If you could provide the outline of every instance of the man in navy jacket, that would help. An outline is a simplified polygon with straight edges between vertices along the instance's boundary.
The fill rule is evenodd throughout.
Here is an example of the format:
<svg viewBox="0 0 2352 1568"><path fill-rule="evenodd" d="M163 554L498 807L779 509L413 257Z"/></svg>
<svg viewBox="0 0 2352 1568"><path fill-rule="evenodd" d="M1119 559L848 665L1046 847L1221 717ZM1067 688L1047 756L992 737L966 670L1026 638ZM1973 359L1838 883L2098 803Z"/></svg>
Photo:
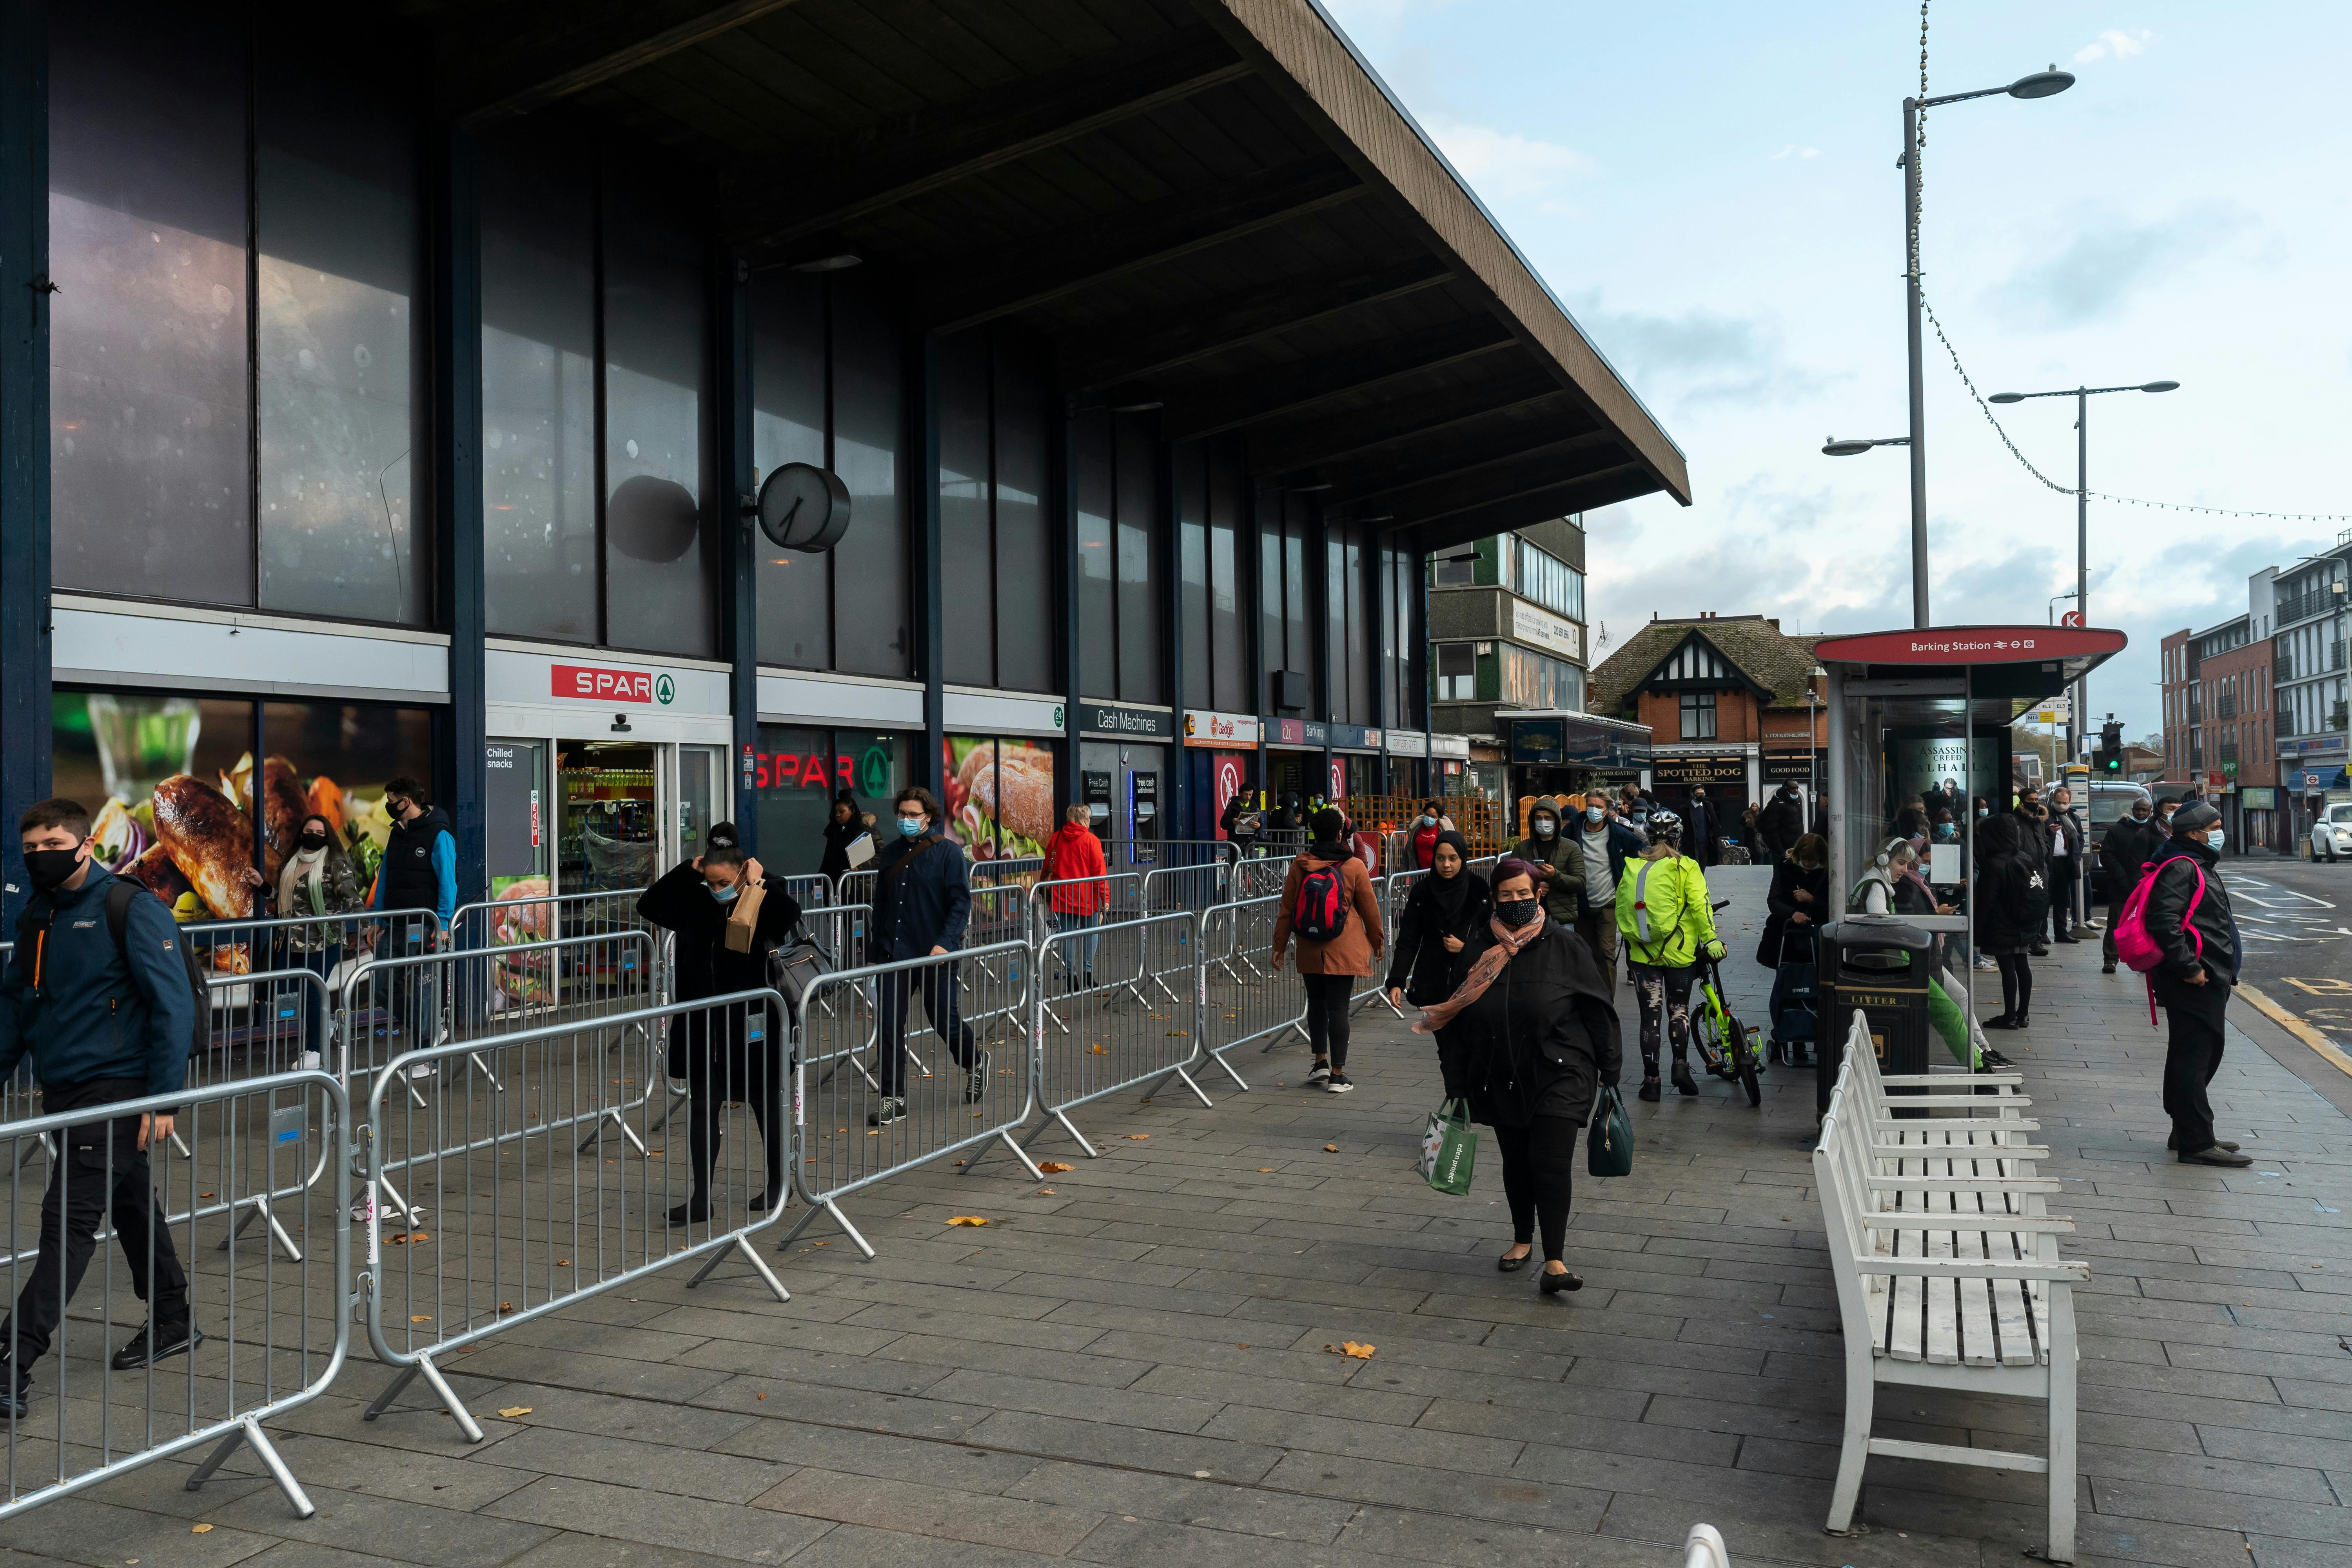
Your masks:
<svg viewBox="0 0 2352 1568"><path fill-rule="evenodd" d="M18 927L15 957L0 973L0 1083L12 1077L29 1053L47 1115L181 1091L196 1016L177 927L163 903L142 888L128 902L122 942L118 946L107 912L109 891L119 880L91 859L89 814L73 800L51 799L29 807L20 819L21 849L35 890ZM193 1328L187 1279L151 1182L147 1150L171 1138L173 1118L167 1112L98 1119L63 1131L43 1202L40 1253L0 1334L0 1414L25 1415L31 1365L47 1352L63 1310L93 1256L101 1221L110 1213L135 1295L149 1303L150 1321L114 1352L110 1365L125 1371L188 1352L205 1337Z"/></svg>
<svg viewBox="0 0 2352 1568"><path fill-rule="evenodd" d="M943 813L935 796L918 785L899 790L896 804L897 833L876 858L877 880L870 952L876 963L941 956L961 948L969 921L971 897L966 857L941 831ZM967 1076L965 1103L980 1102L988 1086L990 1053L978 1049L971 1027L960 1018L958 963L949 963L883 976L877 997L881 1099L867 1119L869 1126L884 1126L905 1118L903 1038L910 992L919 981L926 1013Z"/></svg>

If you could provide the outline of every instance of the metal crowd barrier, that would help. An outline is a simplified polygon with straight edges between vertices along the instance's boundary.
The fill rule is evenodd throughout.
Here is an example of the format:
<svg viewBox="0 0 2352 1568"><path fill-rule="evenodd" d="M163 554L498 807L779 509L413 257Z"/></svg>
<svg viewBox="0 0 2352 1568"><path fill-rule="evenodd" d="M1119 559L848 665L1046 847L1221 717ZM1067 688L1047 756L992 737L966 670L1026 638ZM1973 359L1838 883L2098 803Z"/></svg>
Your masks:
<svg viewBox="0 0 2352 1568"><path fill-rule="evenodd" d="M1076 911L1056 911L1053 906L1056 895L1076 901L1082 894L1090 893L1100 903L1093 917L1097 927L1136 917L1140 910L1144 874L1129 870L1099 877L1038 881L1028 888L1028 912L1024 938L1042 952L1045 939L1050 933L1065 929L1062 922L1076 916Z"/></svg>
<svg viewBox="0 0 2352 1568"><path fill-rule="evenodd" d="M1237 902L1277 896L1283 891L1295 853L1285 853L1244 860L1235 865L1232 900Z"/></svg>
<svg viewBox="0 0 2352 1568"><path fill-rule="evenodd" d="M322 1393L342 1367L350 1345L349 1107L342 1088L326 1072L309 1068L9 1121L0 1131L11 1173L5 1289L13 1304L13 1374L26 1382L27 1415L5 1418L8 1458L2 1520L196 1447L213 1447L185 1483L197 1490L240 1444L249 1445L300 1518L316 1510L263 1427ZM39 1265L32 1240L44 1233L45 1194L25 1179L22 1145L67 1146L73 1157L51 1161L49 1181L71 1246L106 1249L71 1296L60 1272ZM109 1360L131 1339L141 1320L168 1304L178 1275L199 1341L185 1353L114 1372ZM267 1199L296 1232L329 1237L329 1247L283 1260L267 1242L242 1242L237 1216ZM168 1115L196 1159L156 1163L139 1144L149 1117ZM311 1185L305 1173L331 1168L331 1183ZM119 1229L97 1235L99 1218L110 1211Z"/></svg>
<svg viewBox="0 0 2352 1568"><path fill-rule="evenodd" d="M1206 1107L1213 1104L1185 1069L1200 1056L1202 1004L1197 939L1202 915L1182 911L1150 916L1104 928L1099 933L1075 931L1048 935L1039 952L1041 970L1047 963L1059 948L1098 933L1110 958L1092 984L1070 994L1039 997L1033 1036L1037 1106L1049 1118L1040 1135L1056 1121L1090 1158L1100 1153L1068 1118L1072 1109L1130 1088L1180 1079Z"/></svg>
<svg viewBox="0 0 2352 1568"><path fill-rule="evenodd" d="M1146 872L1138 896L1138 914L1153 914L1181 910L1198 910L1232 900L1236 873L1234 861L1222 857L1189 865L1161 866Z"/></svg>
<svg viewBox="0 0 2352 1568"><path fill-rule="evenodd" d="M837 905L855 905L872 906L878 888L879 872L872 870L858 869L843 873L835 879L833 902Z"/></svg>
<svg viewBox="0 0 2352 1568"><path fill-rule="evenodd" d="M1277 971L1272 964L1273 933L1280 899L1274 897L1228 904L1202 912L1200 930L1203 1052L1244 1089L1250 1086L1225 1058L1227 1053L1243 1045L1262 1041L1262 1052L1275 1050L1291 1031L1307 1040L1305 992L1294 962L1285 962Z"/></svg>
<svg viewBox="0 0 2352 1568"><path fill-rule="evenodd" d="M821 874L811 873L772 878L769 879L781 883L784 891L795 900L804 910L827 905L834 901L834 879Z"/></svg>
<svg viewBox="0 0 2352 1568"><path fill-rule="evenodd" d="M970 866L969 879L973 887L1023 884L1045 875L1045 862L1040 857L1020 857L972 861Z"/></svg>
<svg viewBox="0 0 2352 1568"><path fill-rule="evenodd" d="M429 1220L415 1213L386 1230L380 1209L369 1213L363 1291L367 1335L377 1358L399 1372L364 1414L376 1418L420 1374L473 1442L484 1436L436 1363L458 1349L687 1259L701 1258L698 1285L731 1252L745 1258L780 1301L790 1294L747 1237L773 1221L791 1155L790 1125L784 1110L786 1012L778 993L761 990L531 1028L485 1041L456 1041L402 1052L379 1074L367 1100L366 1182L381 1190L394 1170L406 1172L412 1194L436 1195ZM627 1165L571 1138L576 1125L648 1116L649 1103L612 1074L611 1053L628 1034L666 1038L668 1071L688 1085L685 1148L671 1135ZM443 1091L427 1103L394 1091L423 1066L438 1069ZM758 1132L726 1138L727 1106L740 1102ZM461 1060L484 1064L459 1082Z"/></svg>
<svg viewBox="0 0 2352 1568"><path fill-rule="evenodd" d="M1044 1175L1013 1136L1033 1113L1036 1088L1029 1059L1035 1022L1010 968L1034 951L1016 941L822 976L802 999L793 1100L796 1134L795 1188L808 1208L778 1244L787 1247L821 1215L828 1216L866 1258L875 1250L840 1208L842 1198L891 1176L968 1150L967 1172L976 1164L982 1146L1001 1141L1038 1180ZM893 1119L883 1110L886 1100L904 1111Z"/></svg>

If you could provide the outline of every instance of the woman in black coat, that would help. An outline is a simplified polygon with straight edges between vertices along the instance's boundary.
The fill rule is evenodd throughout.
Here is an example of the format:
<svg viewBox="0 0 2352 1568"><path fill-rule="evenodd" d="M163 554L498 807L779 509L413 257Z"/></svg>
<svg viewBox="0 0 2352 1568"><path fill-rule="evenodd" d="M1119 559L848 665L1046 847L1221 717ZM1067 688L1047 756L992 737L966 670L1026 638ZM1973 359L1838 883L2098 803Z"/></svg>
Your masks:
<svg viewBox="0 0 2352 1568"><path fill-rule="evenodd" d="M857 838L871 832L872 817L861 812L853 792L845 788L836 793L824 833L824 847L819 868L820 875L836 878L853 869L847 855L848 846Z"/></svg>
<svg viewBox="0 0 2352 1568"><path fill-rule="evenodd" d="M1622 1033L1609 982L1579 934L1546 916L1537 898L1533 867L1513 857L1501 862L1493 877L1494 914L1454 959L1455 988L1447 999L1426 1009L1416 1032L1435 1032L1447 1096L1467 1100L1472 1118L1492 1128L1504 1164L1504 1185L1512 1213L1515 1245L1497 1260L1500 1271L1516 1271L1528 1262L1539 1216L1547 1262L1538 1282L1546 1295L1581 1288L1562 1260L1576 1145L1600 1088L1618 1084L1622 1062Z"/></svg>
<svg viewBox="0 0 2352 1568"><path fill-rule="evenodd" d="M1759 962L1770 969L1785 962L1809 962L1811 957L1811 939L1830 911L1826 842L1817 835L1802 834L1775 865L1767 900L1768 919L1758 953ZM1796 949L1790 948L1786 940L1792 931L1804 937Z"/></svg>
<svg viewBox="0 0 2352 1568"><path fill-rule="evenodd" d="M1450 829L1438 834L1430 871L1415 883L1399 917L1386 985L1391 1006L1426 1005L1444 999L1453 991L1454 956L1463 951L1473 934L1485 927L1490 916L1490 894L1484 877L1467 868L1470 854L1465 837Z"/></svg>
<svg viewBox="0 0 2352 1568"><path fill-rule="evenodd" d="M2030 844L2000 817L1994 817L1978 832L1975 928L1979 951L1993 956L2000 971L2004 1009L1999 1016L1983 1021L1985 1028L2021 1029L2028 1026L2032 982L2029 951L2041 935L2050 905L2047 880Z"/></svg>
<svg viewBox="0 0 2352 1568"><path fill-rule="evenodd" d="M798 924L803 911L780 883L769 883L757 861L732 846L717 847L667 873L639 897L638 915L674 934L673 981L676 1000L688 1002L768 987L770 958ZM754 1005L688 1012L671 1027L668 1052L668 1075L688 1084L691 1186L689 1199L667 1213L672 1226L709 1222L710 1177L719 1139L719 1120L725 1101L743 1099L761 1129L766 1157L766 1186L748 1205L754 1214L783 1201L782 1044L787 1021ZM730 927L737 904L757 889L757 915L745 926Z"/></svg>

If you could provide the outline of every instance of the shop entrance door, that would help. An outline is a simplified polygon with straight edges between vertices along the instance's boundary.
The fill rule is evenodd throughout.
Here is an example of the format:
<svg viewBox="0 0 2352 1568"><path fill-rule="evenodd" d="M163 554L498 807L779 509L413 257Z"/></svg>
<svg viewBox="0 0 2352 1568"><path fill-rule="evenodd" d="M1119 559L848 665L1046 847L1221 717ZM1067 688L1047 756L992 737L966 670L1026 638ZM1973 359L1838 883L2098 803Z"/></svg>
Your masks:
<svg viewBox="0 0 2352 1568"><path fill-rule="evenodd" d="M709 848L708 836L710 826L731 816L727 780L725 749L718 746L683 744L675 748L677 778L676 792L674 863L691 861Z"/></svg>
<svg viewBox="0 0 2352 1568"><path fill-rule="evenodd" d="M557 890L563 893L625 890L647 887L666 866L661 805L661 775L674 748L613 741L558 741Z"/></svg>

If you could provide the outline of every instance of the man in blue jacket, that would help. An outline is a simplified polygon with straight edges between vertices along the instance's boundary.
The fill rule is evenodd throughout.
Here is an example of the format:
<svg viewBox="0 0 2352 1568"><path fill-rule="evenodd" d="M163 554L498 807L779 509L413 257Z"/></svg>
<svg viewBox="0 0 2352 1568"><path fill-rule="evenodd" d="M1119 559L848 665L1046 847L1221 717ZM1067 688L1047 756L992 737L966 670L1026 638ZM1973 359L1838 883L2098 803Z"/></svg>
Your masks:
<svg viewBox="0 0 2352 1568"><path fill-rule="evenodd" d="M119 945L108 917L109 891L119 880L91 859L90 815L73 800L51 799L32 806L20 817L20 848L35 891L19 923L15 958L0 973L0 1082L8 1079L29 1053L47 1115L181 1091L196 1014L177 928L166 906L142 888L129 900ZM0 1335L0 1413L24 1416L33 1364L47 1352L64 1309L93 1256L101 1222L110 1214L137 1298L149 1303L149 1321L111 1356L110 1366L126 1371L187 1352L205 1338L192 1324L188 1283L152 1185L147 1150L171 1139L173 1119L168 1112L95 1120L64 1131L43 1203L39 1256Z"/></svg>
<svg viewBox="0 0 2352 1568"><path fill-rule="evenodd" d="M431 805L424 786L413 778L403 776L389 780L383 798L392 823L371 906L384 910L430 909L437 915L441 931L450 929L456 907L456 848L449 818L440 808ZM393 1031L397 1036L414 1012L429 1017L436 999L424 993L433 981L426 969L414 969L378 982ZM378 957L416 956L432 946L433 935L424 920L387 921L387 939ZM412 1078L430 1078L437 1068L428 1062L412 1069ZM353 1212L362 1216L369 1198L363 1194ZM415 1044L432 1043L422 1029Z"/></svg>
<svg viewBox="0 0 2352 1568"><path fill-rule="evenodd" d="M897 795L897 834L876 858L877 882L870 952L872 962L884 963L946 954L961 947L972 901L966 857L940 830L943 814L937 798L920 786L908 786ZM884 1126L905 1118L903 1038L910 993L919 977L925 1011L967 1076L965 1103L982 1100L988 1084L990 1053L978 1049L971 1028L960 1018L958 963L947 963L883 977L877 998L881 1099L867 1120L870 1126Z"/></svg>

